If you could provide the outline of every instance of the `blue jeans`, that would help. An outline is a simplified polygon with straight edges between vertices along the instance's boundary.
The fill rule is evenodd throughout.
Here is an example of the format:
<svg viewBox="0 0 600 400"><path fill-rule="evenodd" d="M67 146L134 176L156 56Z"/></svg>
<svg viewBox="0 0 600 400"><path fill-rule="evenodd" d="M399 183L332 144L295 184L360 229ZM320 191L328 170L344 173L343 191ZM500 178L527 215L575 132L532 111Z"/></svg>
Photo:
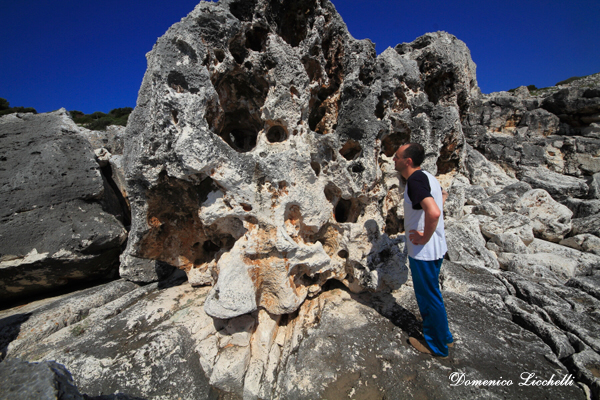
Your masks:
<svg viewBox="0 0 600 400"><path fill-rule="evenodd" d="M447 315L439 285L439 274L443 259L431 261L416 260L409 256L409 264L411 271L415 294L419 308L423 321L423 334L426 342L434 354L441 356L448 356L448 344L453 342L453 337L449 330L448 325Z"/></svg>

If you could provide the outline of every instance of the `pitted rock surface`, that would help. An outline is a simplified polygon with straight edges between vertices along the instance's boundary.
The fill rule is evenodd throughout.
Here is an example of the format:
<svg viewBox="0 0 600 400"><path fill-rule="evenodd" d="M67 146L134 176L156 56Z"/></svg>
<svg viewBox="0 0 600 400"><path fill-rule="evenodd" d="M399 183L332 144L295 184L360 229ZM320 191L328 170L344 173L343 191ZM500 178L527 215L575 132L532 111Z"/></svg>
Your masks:
<svg viewBox="0 0 600 400"><path fill-rule="evenodd" d="M121 258L121 276L142 283L160 278L155 269L160 262L185 270L193 283L215 285L205 304L208 313L217 318L230 318L264 308L275 315L293 313L307 297L316 295L327 280L338 279L353 291L392 291L406 281L404 245L400 237L398 207L385 206L390 190L399 186L391 157L399 146L410 140L422 142L428 151L424 167L434 173L457 172L464 143L460 119L461 111L470 95L477 93L475 66L465 45L451 35L439 31L376 55L372 42L353 39L331 2L308 0L291 3L261 0L202 2L184 19L170 28L148 55L148 68L127 130L124 154L133 219L127 250Z"/></svg>

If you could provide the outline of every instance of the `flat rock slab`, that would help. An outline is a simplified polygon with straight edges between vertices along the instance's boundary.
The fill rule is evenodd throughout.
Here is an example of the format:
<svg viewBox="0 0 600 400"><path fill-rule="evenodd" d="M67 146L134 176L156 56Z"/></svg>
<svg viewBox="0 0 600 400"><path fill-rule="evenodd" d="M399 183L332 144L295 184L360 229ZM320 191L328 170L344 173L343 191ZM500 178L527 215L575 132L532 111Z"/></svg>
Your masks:
<svg viewBox="0 0 600 400"><path fill-rule="evenodd" d="M477 301L451 292L444 292L450 320L450 327L457 341L447 360L417 353L407 342L408 334L398 326L403 324L397 316L407 312L418 326L416 306L409 285L393 296L377 298L363 295L353 295L341 289L330 290L304 303L297 316L281 321L268 336L274 338L273 346L248 347L262 340L250 334L266 331L260 326L254 330L253 316L234 323L210 318L201 310L209 290L173 282L161 290L156 283L140 287L124 281L115 282L43 303L0 312L0 333L5 336L10 325L21 333L9 339L5 347L9 358L18 357L28 360L55 360L71 370L79 391L92 396L119 391L131 396L171 399L218 396L219 391L209 385L209 375L223 372L219 359L247 370L237 390L246 390L255 367L249 359L270 348L268 365L255 392L265 399L359 398L378 399L428 398L434 399L517 398L585 398L579 386L518 386L529 374L536 379L562 378L569 375L553 355L551 349L533 334L494 312L490 312ZM510 386L476 387L466 385L463 380L513 380ZM69 315L80 315L58 330L48 330L42 326L69 319ZM390 319L376 311L382 303L387 303ZM228 377L232 384L237 379L234 374ZM214 347L201 345L213 341ZM226 395L235 398L242 392ZM268 384L270 373L274 379Z"/></svg>

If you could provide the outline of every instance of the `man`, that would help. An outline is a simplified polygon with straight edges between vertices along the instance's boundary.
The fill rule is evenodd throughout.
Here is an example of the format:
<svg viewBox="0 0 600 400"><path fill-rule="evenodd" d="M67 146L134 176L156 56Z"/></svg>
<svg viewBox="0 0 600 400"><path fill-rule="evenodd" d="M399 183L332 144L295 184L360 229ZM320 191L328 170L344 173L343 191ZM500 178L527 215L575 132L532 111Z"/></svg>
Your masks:
<svg viewBox="0 0 600 400"><path fill-rule="evenodd" d="M394 157L395 168L406 181L404 196L404 222L409 260L415 294L423 321L423 332L427 347L415 338L409 338L410 342L418 351L443 357L448 357L448 345L452 346L453 338L448 327L447 316L438 281L440 269L447 248L444 230L443 205L447 195L433 175L419 168L425 157L424 147L416 143L410 143L399 148Z"/></svg>

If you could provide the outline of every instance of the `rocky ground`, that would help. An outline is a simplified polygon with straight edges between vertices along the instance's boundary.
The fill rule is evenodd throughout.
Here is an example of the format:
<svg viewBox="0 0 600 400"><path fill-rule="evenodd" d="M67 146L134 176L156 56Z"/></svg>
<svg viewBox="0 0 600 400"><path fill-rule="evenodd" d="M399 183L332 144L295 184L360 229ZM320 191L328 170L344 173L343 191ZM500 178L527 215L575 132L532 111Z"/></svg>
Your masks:
<svg viewBox="0 0 600 400"><path fill-rule="evenodd" d="M538 93L522 87L511 93L480 94L467 45L445 32L430 33L376 56L371 42L353 40L331 2L220 1L203 3L160 38L151 54L136 108L126 130L90 131L76 126L64 110L40 115L17 114L0 118L0 294L5 304L0 312L0 380L0 398L17 398L28 390L54 398L133 399L331 399L600 398L600 92L595 75ZM428 152L423 167L436 175L450 196L444 207L448 252L440 278L455 344L446 360L419 354L407 342L409 335L420 336L420 318L407 265L403 231L402 185L392 165L394 151L409 140L421 142Z"/></svg>

